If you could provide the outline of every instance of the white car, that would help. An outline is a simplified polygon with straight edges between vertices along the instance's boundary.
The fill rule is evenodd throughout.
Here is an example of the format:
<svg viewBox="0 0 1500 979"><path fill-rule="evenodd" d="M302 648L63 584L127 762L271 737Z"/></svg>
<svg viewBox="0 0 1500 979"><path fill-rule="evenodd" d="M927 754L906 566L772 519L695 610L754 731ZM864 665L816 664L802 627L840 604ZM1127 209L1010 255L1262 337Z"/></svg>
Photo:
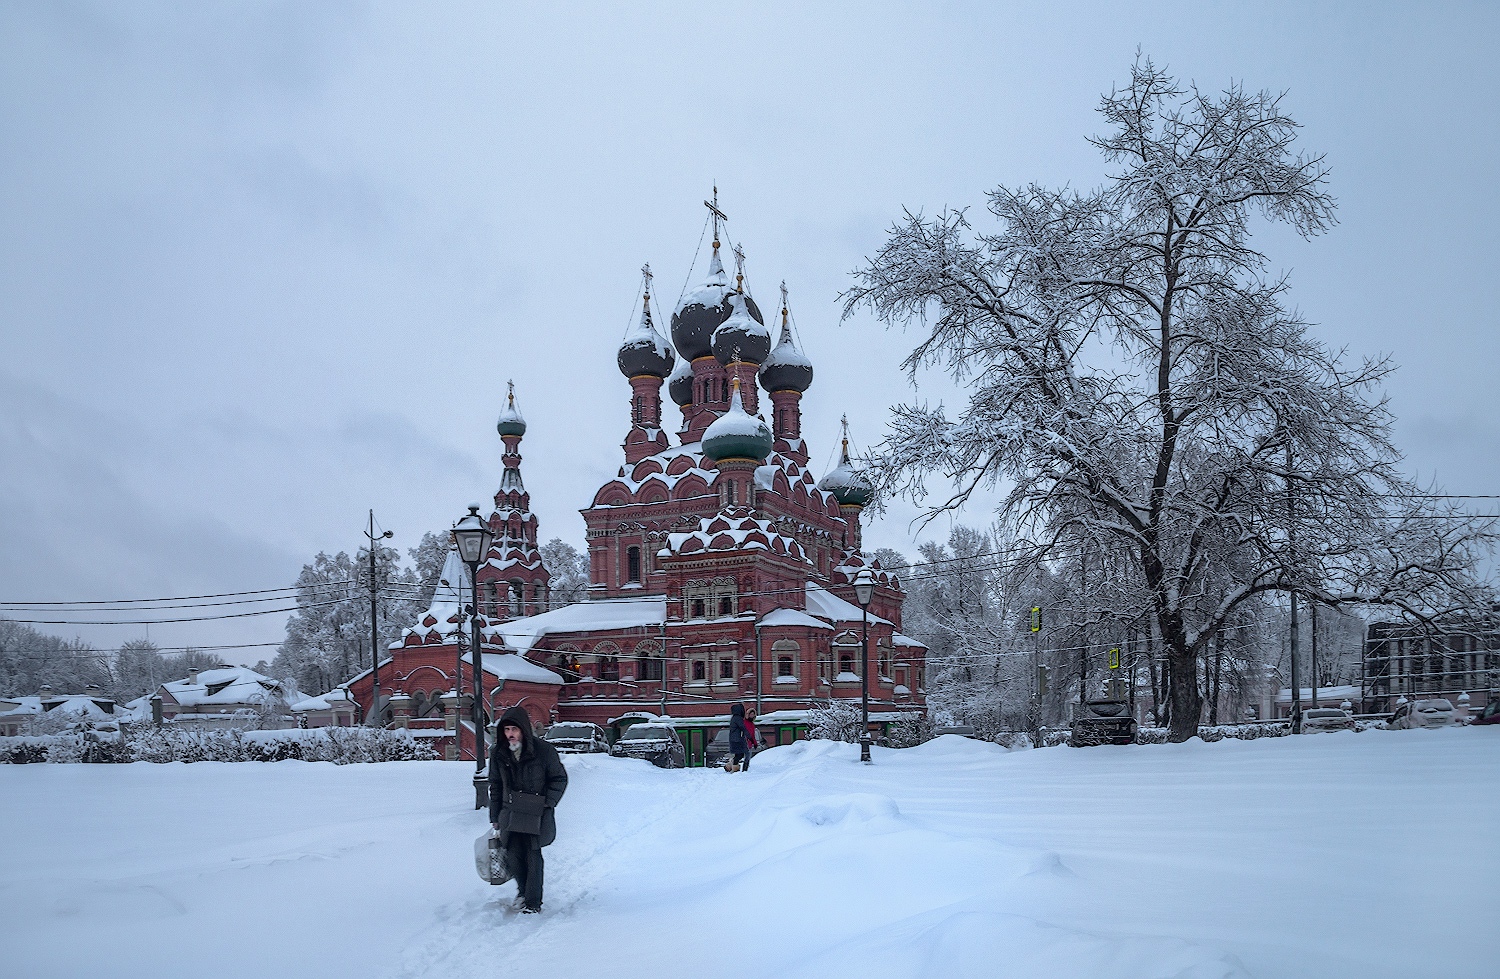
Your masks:
<svg viewBox="0 0 1500 979"><path fill-rule="evenodd" d="M1399 707L1388 722L1388 727L1392 729L1410 729L1447 727L1455 724L1454 708L1447 699L1428 699L1410 702Z"/></svg>
<svg viewBox="0 0 1500 979"><path fill-rule="evenodd" d="M1302 733L1313 733L1355 729L1354 721L1347 711L1336 708L1314 708L1304 712L1302 716Z"/></svg>
<svg viewBox="0 0 1500 979"><path fill-rule="evenodd" d="M603 753L608 751L609 745L603 729L593 723L570 721L559 721L547 729L543 738L554 746L561 753Z"/></svg>

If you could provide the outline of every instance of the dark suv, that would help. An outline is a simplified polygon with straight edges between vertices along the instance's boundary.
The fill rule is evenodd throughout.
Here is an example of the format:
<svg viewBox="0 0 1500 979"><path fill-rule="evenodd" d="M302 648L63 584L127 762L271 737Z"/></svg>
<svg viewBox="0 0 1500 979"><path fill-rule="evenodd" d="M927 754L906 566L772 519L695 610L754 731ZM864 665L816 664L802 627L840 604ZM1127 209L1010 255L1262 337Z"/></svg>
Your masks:
<svg viewBox="0 0 1500 979"><path fill-rule="evenodd" d="M1082 705L1073 705L1073 717L1069 742L1073 746L1092 746L1106 744L1131 744L1135 742L1138 725L1130 713L1128 702L1124 700L1109 699L1089 701Z"/></svg>
<svg viewBox="0 0 1500 979"><path fill-rule="evenodd" d="M612 756L644 759L661 768L686 768L685 750L674 729L666 725L649 723L637 723L625 730L609 751Z"/></svg>

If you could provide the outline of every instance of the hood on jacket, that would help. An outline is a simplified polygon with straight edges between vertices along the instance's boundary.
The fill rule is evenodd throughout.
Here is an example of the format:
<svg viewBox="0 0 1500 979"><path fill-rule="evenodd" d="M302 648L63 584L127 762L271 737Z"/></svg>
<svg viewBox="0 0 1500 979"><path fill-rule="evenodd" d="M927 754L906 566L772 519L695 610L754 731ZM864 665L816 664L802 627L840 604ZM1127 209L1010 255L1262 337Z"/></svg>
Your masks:
<svg viewBox="0 0 1500 979"><path fill-rule="evenodd" d="M522 731L522 757L531 754L535 738L529 717L526 711L519 706L514 706L505 710L501 716L497 726L496 735L496 743L508 745L504 732L504 727L514 725Z"/></svg>
<svg viewBox="0 0 1500 979"><path fill-rule="evenodd" d="M745 708L743 704L737 702L732 705L731 710L732 715L739 718L743 718L745 712Z"/></svg>

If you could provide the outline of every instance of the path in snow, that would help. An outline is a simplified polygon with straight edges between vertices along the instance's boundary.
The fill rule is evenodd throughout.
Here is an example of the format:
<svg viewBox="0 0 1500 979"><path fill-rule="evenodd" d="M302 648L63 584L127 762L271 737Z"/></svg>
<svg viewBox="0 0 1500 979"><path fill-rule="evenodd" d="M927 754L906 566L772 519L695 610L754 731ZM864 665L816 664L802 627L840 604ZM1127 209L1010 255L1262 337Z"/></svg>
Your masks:
<svg viewBox="0 0 1500 979"><path fill-rule="evenodd" d="M467 767L457 763L62 766L0 766L0 929L8 974L60 976L294 976L335 974L450 977L503 973L561 979L645 972L662 977L748 971L767 976L1375 977L1404 975L1489 976L1500 953L1500 898L1489 884L1500 869L1500 731L1472 728L1452 731L1374 732L1225 743L1012 752L952 737L902 752L877 750L875 766L858 765L853 746L810 742L762 753L749 773L656 770L644 763L593 756L568 758L572 783L559 815L559 842L548 850L546 912L533 918L507 911L514 886L488 887L473 875L471 847L486 818L472 809Z"/></svg>

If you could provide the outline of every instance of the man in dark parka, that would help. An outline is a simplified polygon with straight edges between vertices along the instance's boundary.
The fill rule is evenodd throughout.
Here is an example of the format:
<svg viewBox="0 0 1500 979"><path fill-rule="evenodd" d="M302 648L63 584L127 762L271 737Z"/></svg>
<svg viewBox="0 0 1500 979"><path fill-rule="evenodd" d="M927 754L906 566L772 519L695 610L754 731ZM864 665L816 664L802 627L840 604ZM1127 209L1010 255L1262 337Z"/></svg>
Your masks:
<svg viewBox="0 0 1500 979"><path fill-rule="evenodd" d="M555 748L533 734L529 715L518 705L505 710L499 722L499 734L491 754L489 772L490 819L494 828L500 832L518 888L518 899L524 911L533 913L540 910L543 894L544 864L541 848L554 842L556 831L554 809L566 790L568 776ZM510 795L518 792L542 796L546 799L538 834L518 832L511 829Z"/></svg>

